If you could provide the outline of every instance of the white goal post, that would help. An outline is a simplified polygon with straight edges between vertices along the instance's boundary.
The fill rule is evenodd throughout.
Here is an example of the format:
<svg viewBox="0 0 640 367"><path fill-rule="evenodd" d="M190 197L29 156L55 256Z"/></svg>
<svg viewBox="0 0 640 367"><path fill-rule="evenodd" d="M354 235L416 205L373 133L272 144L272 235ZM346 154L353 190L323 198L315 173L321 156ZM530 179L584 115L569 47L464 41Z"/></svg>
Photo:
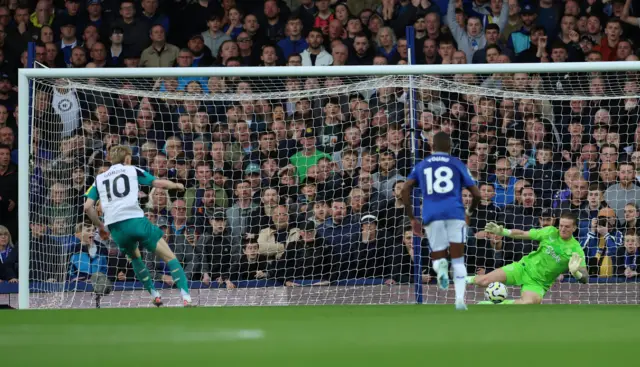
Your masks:
<svg viewBox="0 0 640 367"><path fill-rule="evenodd" d="M150 92L150 86L159 78L192 78L216 76L222 78L245 78L258 81L273 78L318 78L341 77L348 81L350 77L356 82L351 90L347 82L345 89L335 89L336 93L356 93L390 85L400 93L414 87L415 91L430 90L501 99L548 101L622 100L626 98L640 99L640 84L632 93L615 95L589 96L588 87L592 73L613 74L619 73L640 72L640 62L626 62L543 63L533 64L486 64L363 66L297 67L151 68L21 69L18 74L19 98L18 144L19 168L19 203L18 207L19 227L19 309L30 309L30 257L30 231L30 195L29 191L31 168L31 119L34 94L31 84L48 80L65 79L71 85L102 92L118 91L118 81L129 80L134 86L139 85L145 88L130 91L139 97L147 95L160 98L158 93L166 93L160 97L171 99L200 99L209 98L196 95L173 95L169 92ZM535 91L508 90L503 87L496 88L494 84L466 83L464 78L454 78L453 75L473 75L487 78L492 75L508 74L512 75L518 73L547 75L560 74L572 76L585 85L583 90L568 91L564 94ZM621 283L625 285L615 289L616 294L601 299L585 297L581 302L606 303L638 303L638 283ZM600 292L572 282L565 291L588 294ZM413 142L417 128L417 122L408 118L403 125ZM416 104L414 93L405 93L406 112ZM266 82L260 86L260 98L268 98L270 85ZM114 82L91 86L87 81L95 78ZM562 142L558 142L555 152L562 155ZM414 290L409 287L407 298L411 300ZM286 92L276 96L281 99L286 97ZM355 84L364 80L372 81L368 83ZM428 111L429 107L421 107L421 111ZM433 291L431 297L437 297L437 292ZM559 296L557 301L567 301ZM334 92L329 88L328 95ZM634 82L640 82L637 76Z"/></svg>

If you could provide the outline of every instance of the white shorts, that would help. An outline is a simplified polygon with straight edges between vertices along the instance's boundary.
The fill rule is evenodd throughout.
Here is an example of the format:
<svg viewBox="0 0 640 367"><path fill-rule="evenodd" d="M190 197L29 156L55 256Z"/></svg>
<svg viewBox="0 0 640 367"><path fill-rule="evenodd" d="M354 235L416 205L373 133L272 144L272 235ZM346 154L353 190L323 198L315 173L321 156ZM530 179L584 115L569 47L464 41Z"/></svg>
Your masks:
<svg viewBox="0 0 640 367"><path fill-rule="evenodd" d="M467 235L467 226L465 220L452 219L448 220L444 220L434 221L424 227L425 231L432 252L445 250L449 248L450 243L466 243Z"/></svg>

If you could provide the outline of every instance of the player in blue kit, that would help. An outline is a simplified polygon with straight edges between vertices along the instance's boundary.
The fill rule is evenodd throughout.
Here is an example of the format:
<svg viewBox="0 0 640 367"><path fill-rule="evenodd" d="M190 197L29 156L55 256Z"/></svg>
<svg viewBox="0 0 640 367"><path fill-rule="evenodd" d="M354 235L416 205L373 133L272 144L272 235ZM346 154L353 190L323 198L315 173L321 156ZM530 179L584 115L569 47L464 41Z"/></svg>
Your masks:
<svg viewBox="0 0 640 367"><path fill-rule="evenodd" d="M437 274L438 285L442 289L448 289L449 283L449 265L447 259L447 250L449 250L453 269L456 304L456 308L460 310L467 310L464 299L465 291L465 279L467 275L464 257L467 232L467 227L465 215L470 215L480 203L480 192L476 185L467 168L459 159L450 155L451 147L451 140L449 135L443 132L439 132L433 136L433 153L413 168L406 181L401 194L401 198L411 222L414 234L423 237L423 225L431 250L431 255L433 267ZM422 193L422 221L414 217L410 195L417 182ZM462 191L465 187L473 194L473 199L470 209L466 212L462 200Z"/></svg>

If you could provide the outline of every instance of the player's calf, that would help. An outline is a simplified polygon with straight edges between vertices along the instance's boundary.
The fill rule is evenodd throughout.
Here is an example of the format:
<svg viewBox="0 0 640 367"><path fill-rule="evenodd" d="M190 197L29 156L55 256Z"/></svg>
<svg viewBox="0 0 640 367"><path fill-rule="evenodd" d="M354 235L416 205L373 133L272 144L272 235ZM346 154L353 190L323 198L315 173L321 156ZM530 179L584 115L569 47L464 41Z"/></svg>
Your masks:
<svg viewBox="0 0 640 367"><path fill-rule="evenodd" d="M474 284L478 286L483 288L487 287L491 283L496 282L505 283L507 278L505 271L501 268L500 268L488 273L490 274L479 275L467 277L467 284Z"/></svg>
<svg viewBox="0 0 640 367"><path fill-rule="evenodd" d="M520 299L515 300L515 304L531 305L534 304L541 304L542 300L542 298L538 293L527 291L523 291Z"/></svg>

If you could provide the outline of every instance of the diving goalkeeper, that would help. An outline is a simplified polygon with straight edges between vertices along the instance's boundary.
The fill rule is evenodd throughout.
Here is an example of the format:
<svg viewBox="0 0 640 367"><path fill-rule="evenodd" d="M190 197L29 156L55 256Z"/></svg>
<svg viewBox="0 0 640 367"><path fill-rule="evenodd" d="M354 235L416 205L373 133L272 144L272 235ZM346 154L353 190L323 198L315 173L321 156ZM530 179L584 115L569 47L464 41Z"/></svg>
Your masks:
<svg viewBox="0 0 640 367"><path fill-rule="evenodd" d="M516 300L505 300L501 304L540 304L545 294L551 287L558 276L569 271L573 277L582 283L588 283L588 275L584 253L578 241L572 236L577 227L577 219L571 212L566 212L561 215L558 228L552 226L524 231L515 229L509 230L495 223L488 223L485 228L487 232L516 239L534 240L539 242L538 249L525 256L520 260L493 271L485 275L471 276L467 277L467 284L474 284L484 288L493 282L501 282L507 285L521 286L521 298Z"/></svg>

